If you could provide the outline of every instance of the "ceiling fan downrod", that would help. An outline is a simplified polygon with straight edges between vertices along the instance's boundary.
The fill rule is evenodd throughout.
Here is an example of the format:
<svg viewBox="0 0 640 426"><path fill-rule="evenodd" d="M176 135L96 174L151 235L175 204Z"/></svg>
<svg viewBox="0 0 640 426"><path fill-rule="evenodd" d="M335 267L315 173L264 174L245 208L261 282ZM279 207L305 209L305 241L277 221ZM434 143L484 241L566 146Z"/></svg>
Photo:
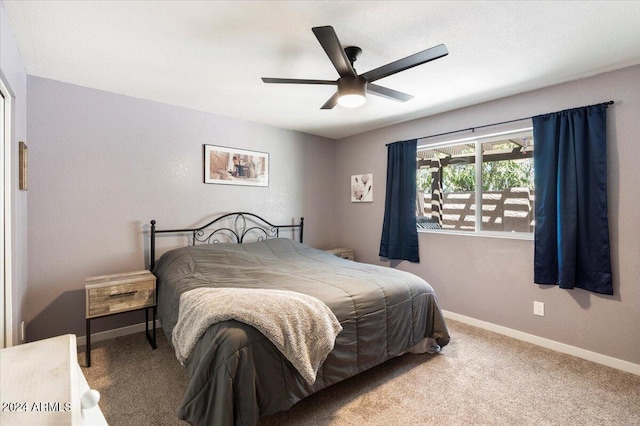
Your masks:
<svg viewBox="0 0 640 426"><path fill-rule="evenodd" d="M344 48L345 53L347 57L350 62L352 67L362 52L362 49L356 46L349 46Z"/></svg>

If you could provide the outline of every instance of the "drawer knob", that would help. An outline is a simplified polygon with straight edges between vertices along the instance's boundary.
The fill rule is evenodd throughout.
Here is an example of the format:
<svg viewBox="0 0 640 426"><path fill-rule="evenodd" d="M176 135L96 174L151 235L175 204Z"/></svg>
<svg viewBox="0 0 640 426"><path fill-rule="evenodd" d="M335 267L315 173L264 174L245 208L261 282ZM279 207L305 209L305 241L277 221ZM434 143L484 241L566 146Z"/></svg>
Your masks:
<svg viewBox="0 0 640 426"><path fill-rule="evenodd" d="M81 398L81 407L83 410L90 409L96 406L100 399L100 394L97 390L90 389L83 394Z"/></svg>

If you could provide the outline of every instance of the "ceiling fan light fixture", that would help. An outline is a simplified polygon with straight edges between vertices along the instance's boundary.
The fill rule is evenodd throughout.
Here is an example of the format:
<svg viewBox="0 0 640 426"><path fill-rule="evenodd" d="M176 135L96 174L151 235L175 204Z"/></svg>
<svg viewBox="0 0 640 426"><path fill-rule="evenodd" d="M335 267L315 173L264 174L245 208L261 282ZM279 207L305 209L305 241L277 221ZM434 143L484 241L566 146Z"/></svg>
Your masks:
<svg viewBox="0 0 640 426"><path fill-rule="evenodd" d="M345 94L340 96L338 99L338 104L344 107L351 108L359 107L365 103L366 99L364 95L356 94Z"/></svg>
<svg viewBox="0 0 640 426"><path fill-rule="evenodd" d="M338 98L337 103L342 106L349 108L354 108L363 105L366 101L365 93L367 81L360 77L351 79L341 78L338 82Z"/></svg>

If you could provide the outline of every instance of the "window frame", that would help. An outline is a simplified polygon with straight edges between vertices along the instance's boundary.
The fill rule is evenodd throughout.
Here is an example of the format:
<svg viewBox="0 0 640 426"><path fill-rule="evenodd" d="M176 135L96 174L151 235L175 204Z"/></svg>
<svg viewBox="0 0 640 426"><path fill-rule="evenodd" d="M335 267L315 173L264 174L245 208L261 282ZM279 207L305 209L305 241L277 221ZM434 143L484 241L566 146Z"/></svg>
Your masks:
<svg viewBox="0 0 640 426"><path fill-rule="evenodd" d="M480 166L475 168L475 198L476 202L475 215L475 229L472 231L467 231L447 229L429 229L417 228L418 233L432 233L442 235L457 235L490 238L496 238L526 240L534 240L535 224L533 232L499 231L492 231L482 230L482 196L483 190L482 177L483 161L482 144L494 140L499 140L511 135L527 133L533 138L533 127L529 126L521 128L501 131L484 135L475 135L463 138L444 140L435 143L419 145L417 146L416 157L418 151L426 149L452 146L467 143L471 143L475 144L475 164Z"/></svg>

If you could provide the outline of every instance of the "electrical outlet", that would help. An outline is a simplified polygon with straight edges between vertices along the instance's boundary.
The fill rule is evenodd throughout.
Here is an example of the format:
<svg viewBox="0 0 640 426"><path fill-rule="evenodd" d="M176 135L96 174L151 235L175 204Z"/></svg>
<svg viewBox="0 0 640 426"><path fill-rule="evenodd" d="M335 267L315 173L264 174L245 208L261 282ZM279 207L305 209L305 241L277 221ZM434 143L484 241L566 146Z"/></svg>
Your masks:
<svg viewBox="0 0 640 426"><path fill-rule="evenodd" d="M544 303L542 302L534 301L533 304L533 311L534 315L540 316L544 316L545 315L544 310Z"/></svg>
<svg viewBox="0 0 640 426"><path fill-rule="evenodd" d="M20 333L20 342L23 343L25 342L25 334L26 336L25 329L25 322L23 321L21 322Z"/></svg>

